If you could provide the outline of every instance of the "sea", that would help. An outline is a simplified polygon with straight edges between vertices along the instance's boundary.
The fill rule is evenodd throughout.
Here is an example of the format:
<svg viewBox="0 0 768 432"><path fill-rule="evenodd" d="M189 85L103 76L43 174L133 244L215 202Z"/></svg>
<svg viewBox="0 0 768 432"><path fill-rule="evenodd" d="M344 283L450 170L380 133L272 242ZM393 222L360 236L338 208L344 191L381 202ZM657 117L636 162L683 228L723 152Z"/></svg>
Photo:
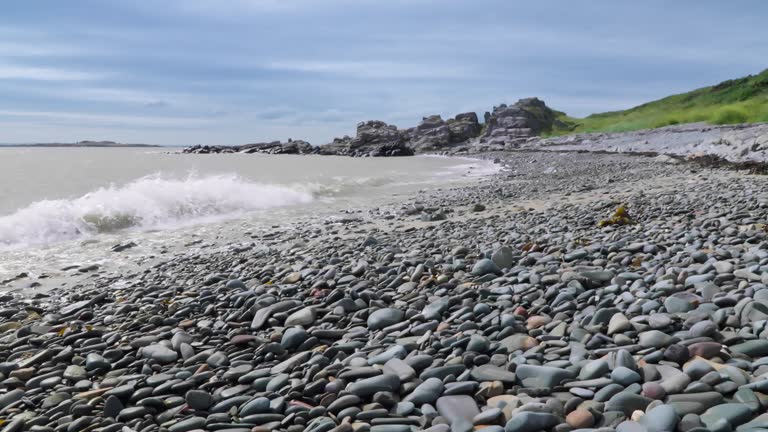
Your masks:
<svg viewBox="0 0 768 432"><path fill-rule="evenodd" d="M138 265L141 257L170 254L189 249L191 244L236 242L240 233L244 244L249 241L248 232L286 226L299 220L344 218L358 211L399 202L426 190L444 188L476 181L498 171L498 166L489 161L435 156L388 158L357 158L326 156L240 154L184 154L172 148L52 148L0 147L0 291L39 284L30 281L54 280L78 266L94 264L119 269ZM113 246L132 244L123 252L112 252Z"/></svg>

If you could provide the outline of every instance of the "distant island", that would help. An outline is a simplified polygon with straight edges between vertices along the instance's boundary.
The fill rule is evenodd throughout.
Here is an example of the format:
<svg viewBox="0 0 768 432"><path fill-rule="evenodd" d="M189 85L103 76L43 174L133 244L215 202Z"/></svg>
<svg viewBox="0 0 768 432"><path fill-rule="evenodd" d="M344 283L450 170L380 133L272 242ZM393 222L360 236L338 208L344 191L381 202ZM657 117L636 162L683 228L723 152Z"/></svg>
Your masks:
<svg viewBox="0 0 768 432"><path fill-rule="evenodd" d="M113 141L91 141L87 140L73 143L38 143L16 144L2 144L2 146L9 147L117 147L121 148L132 147L162 147L158 145L146 144L118 143Z"/></svg>

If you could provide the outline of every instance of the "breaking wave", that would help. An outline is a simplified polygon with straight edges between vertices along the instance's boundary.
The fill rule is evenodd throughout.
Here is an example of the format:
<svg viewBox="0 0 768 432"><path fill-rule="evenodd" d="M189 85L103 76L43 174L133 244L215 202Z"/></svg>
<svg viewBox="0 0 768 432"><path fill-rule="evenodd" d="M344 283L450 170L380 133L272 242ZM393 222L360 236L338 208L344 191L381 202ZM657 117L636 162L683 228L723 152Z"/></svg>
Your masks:
<svg viewBox="0 0 768 432"><path fill-rule="evenodd" d="M315 199L312 186L287 186L250 182L235 175L191 176L185 179L170 179L157 175L142 178L122 186L103 187L77 198L39 201L6 216L0 216L0 246L42 244L75 239L80 237L134 228L147 229L188 224L211 218L233 217L257 210L308 203Z"/></svg>

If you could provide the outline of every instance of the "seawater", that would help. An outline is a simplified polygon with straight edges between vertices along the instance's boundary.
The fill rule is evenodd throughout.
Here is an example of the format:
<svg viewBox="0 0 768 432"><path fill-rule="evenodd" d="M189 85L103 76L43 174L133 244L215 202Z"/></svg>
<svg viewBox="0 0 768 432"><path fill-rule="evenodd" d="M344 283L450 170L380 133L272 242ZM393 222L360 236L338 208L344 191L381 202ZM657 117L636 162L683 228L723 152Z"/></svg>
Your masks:
<svg viewBox="0 0 768 432"><path fill-rule="evenodd" d="M164 248L181 248L191 236L214 238L224 231L242 230L244 226L276 226L307 216L328 217L350 210L378 206L400 197L410 196L420 189L430 189L468 181L495 172L498 168L490 162L445 157L357 158L314 156L243 154L201 155L180 154L174 149L151 148L0 148L0 281L22 272L54 274L63 267L88 262L127 264L128 259ZM136 242L137 248L120 255L109 253L110 245L127 241Z"/></svg>

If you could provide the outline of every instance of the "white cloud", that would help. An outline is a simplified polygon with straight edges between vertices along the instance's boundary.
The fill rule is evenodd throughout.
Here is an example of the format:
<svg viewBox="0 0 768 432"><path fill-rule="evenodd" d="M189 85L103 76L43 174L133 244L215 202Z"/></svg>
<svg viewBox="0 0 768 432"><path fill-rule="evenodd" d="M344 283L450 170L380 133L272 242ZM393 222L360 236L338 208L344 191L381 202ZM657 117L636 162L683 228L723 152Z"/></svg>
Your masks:
<svg viewBox="0 0 768 432"><path fill-rule="evenodd" d="M7 65L0 64L0 79L13 80L27 80L50 81L76 81L97 80L105 78L105 75L88 72L77 71L65 69L46 67L24 66L5 64Z"/></svg>
<svg viewBox="0 0 768 432"><path fill-rule="evenodd" d="M81 48L69 45L61 45L46 43L34 43L30 42L22 43L16 42L0 41L0 56L11 57L45 57L70 56L84 54L87 52L93 56L93 51L89 52Z"/></svg>
<svg viewBox="0 0 768 432"><path fill-rule="evenodd" d="M337 75L359 78L389 79L420 78L464 78L473 74L471 66L424 64L389 61L314 61L289 60L285 61L277 61L266 64L267 69Z"/></svg>
<svg viewBox="0 0 768 432"><path fill-rule="evenodd" d="M66 123L76 124L105 125L159 127L179 128L200 127L211 120L195 117L167 117L109 114L102 114L69 112L43 111L0 110L0 118L6 117L29 120L33 122L48 121L60 121Z"/></svg>

